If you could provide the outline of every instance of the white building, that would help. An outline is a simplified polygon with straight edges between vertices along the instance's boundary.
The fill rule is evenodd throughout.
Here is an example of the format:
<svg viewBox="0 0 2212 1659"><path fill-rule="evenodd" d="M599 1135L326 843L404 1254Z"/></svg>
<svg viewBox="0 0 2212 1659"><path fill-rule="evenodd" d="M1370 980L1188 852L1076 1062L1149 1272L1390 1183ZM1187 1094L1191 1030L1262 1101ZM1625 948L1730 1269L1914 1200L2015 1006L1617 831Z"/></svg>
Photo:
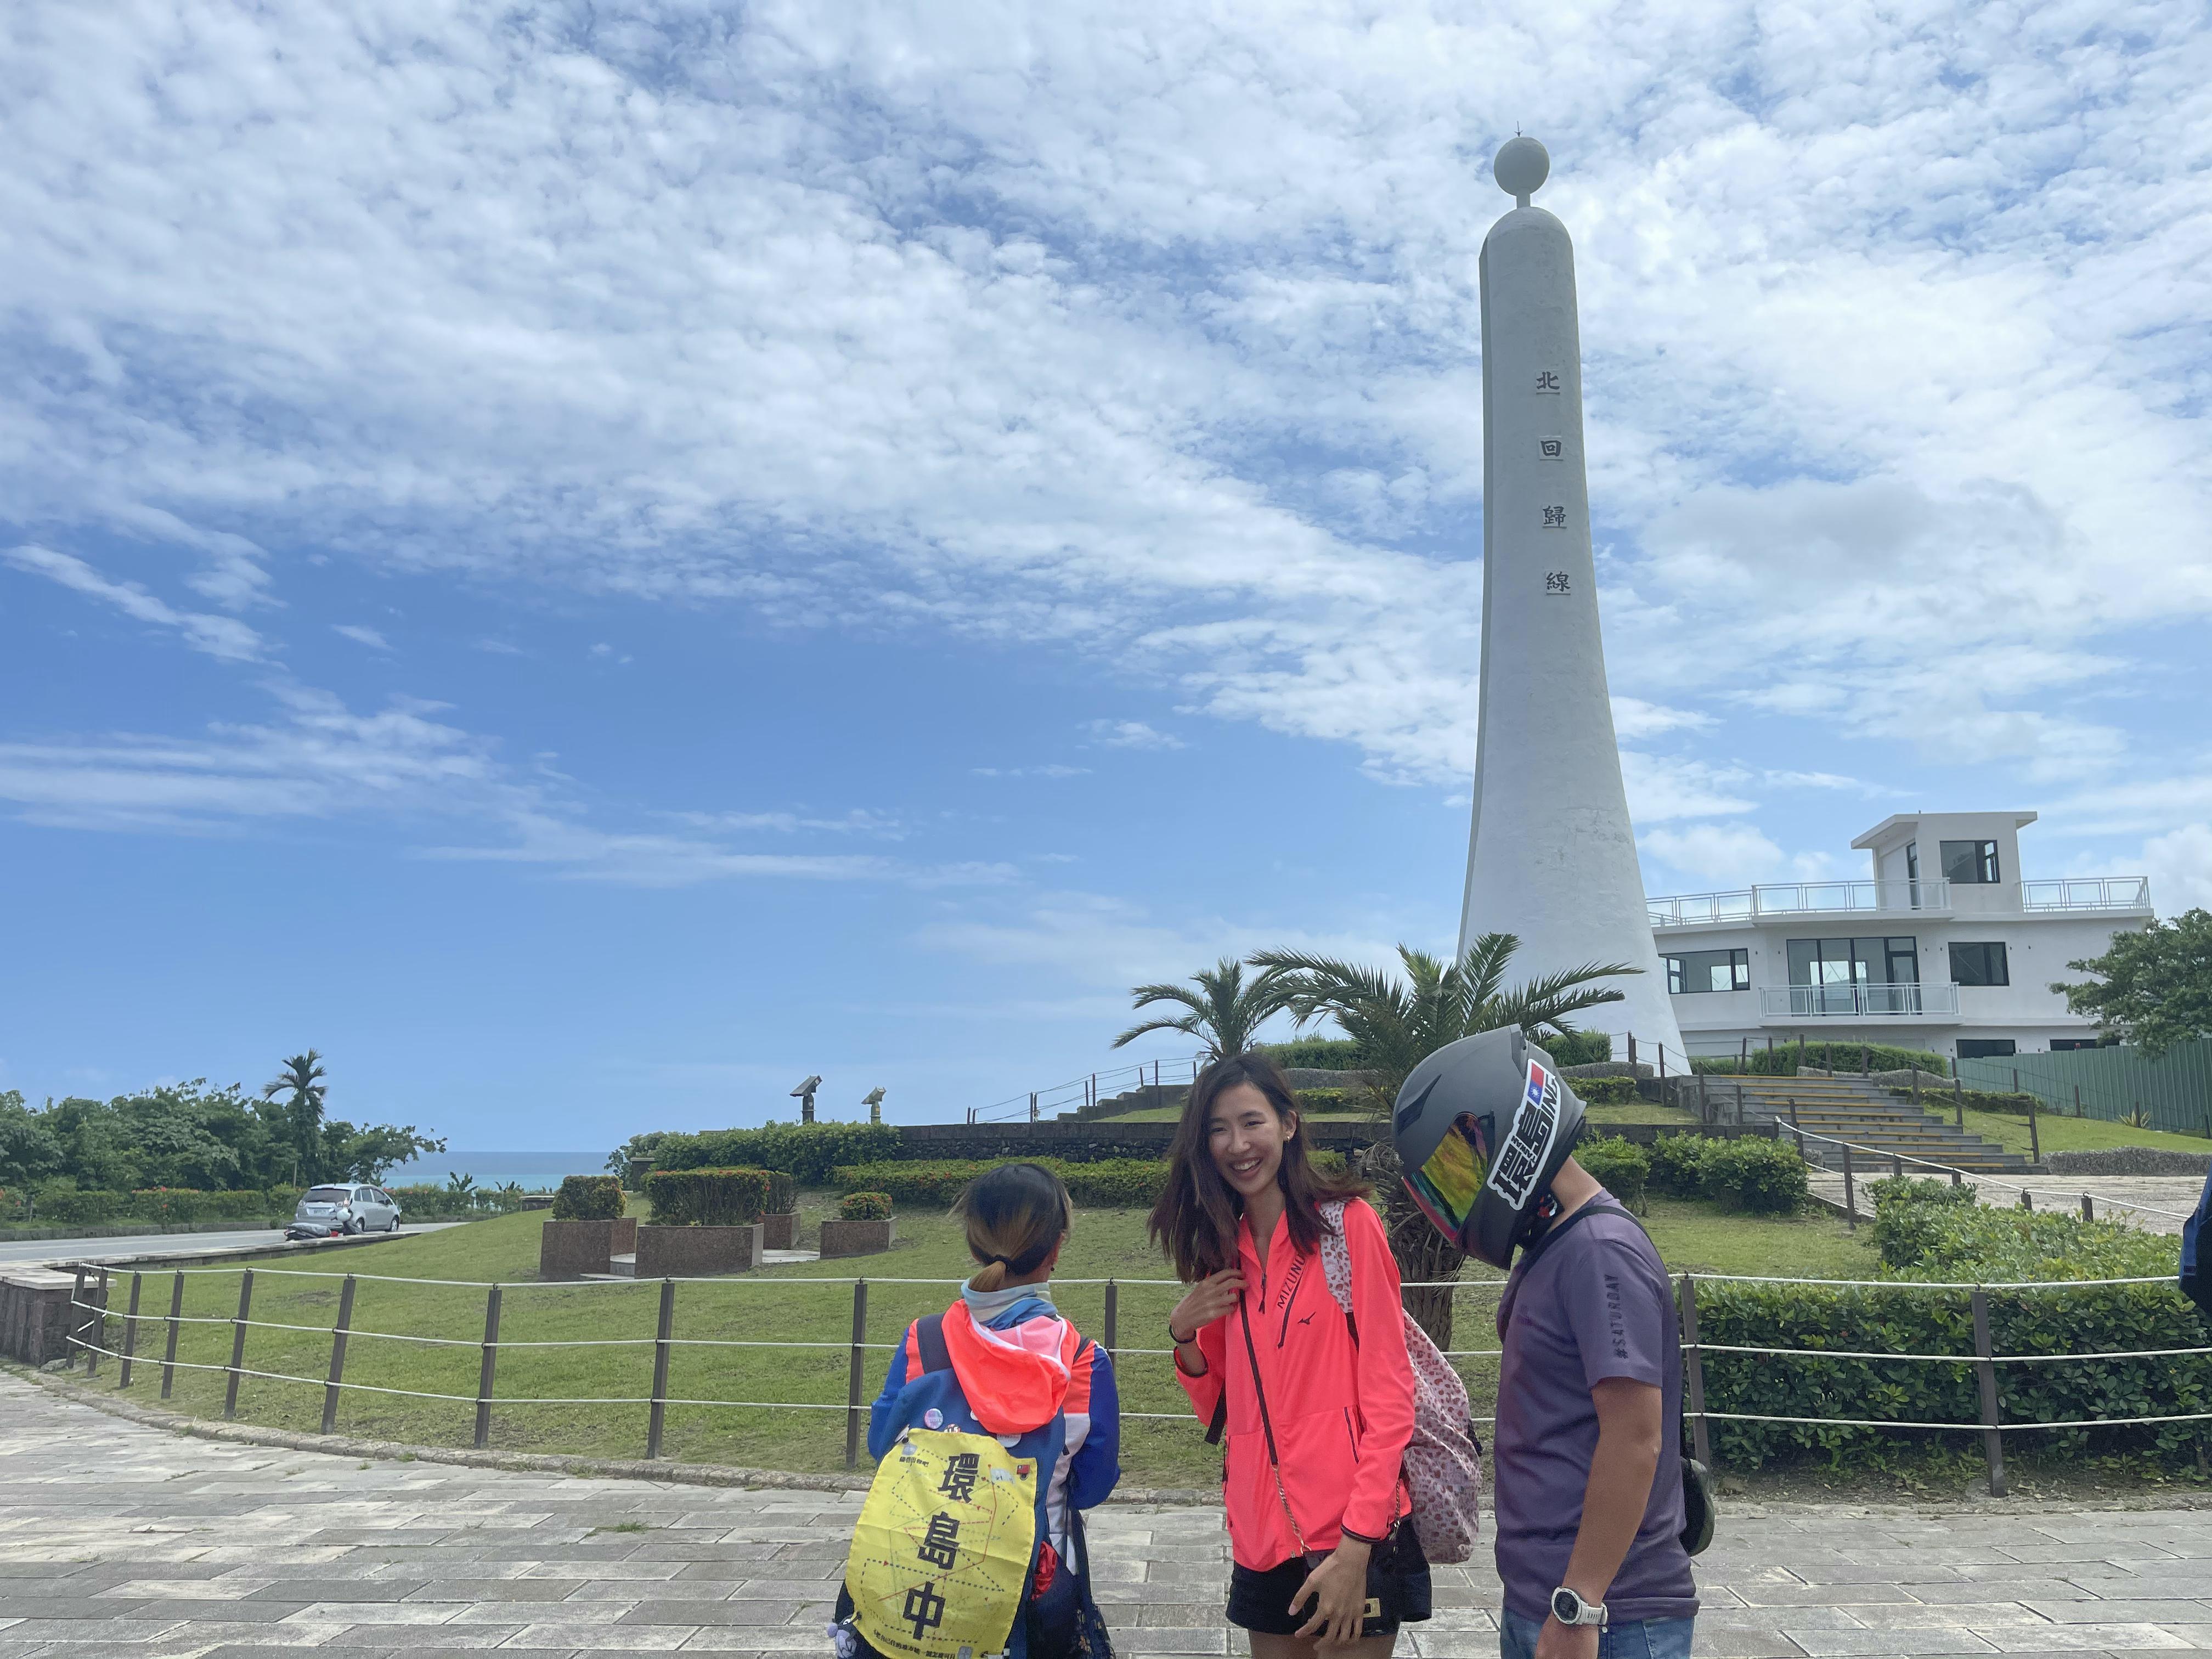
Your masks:
<svg viewBox="0 0 2212 1659"><path fill-rule="evenodd" d="M1851 842L1870 854L1870 878L1765 886L1650 900L1653 931L1686 1052L1711 1055L1803 1037L1894 1044L1968 1059L2095 1045L2095 1029L2048 988L2053 981L2080 978L2066 963L2103 955L2116 931L2141 931L2153 917L2145 878L2021 879L2017 832L2037 815L2019 811L1893 815Z"/></svg>

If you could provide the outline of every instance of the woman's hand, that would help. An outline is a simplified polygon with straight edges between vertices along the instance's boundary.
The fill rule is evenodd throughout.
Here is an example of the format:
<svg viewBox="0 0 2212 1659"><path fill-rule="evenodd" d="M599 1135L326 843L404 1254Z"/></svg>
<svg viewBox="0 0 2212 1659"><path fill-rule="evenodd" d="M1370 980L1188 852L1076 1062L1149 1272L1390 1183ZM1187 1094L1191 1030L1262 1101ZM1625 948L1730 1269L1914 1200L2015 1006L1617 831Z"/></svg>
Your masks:
<svg viewBox="0 0 2212 1659"><path fill-rule="evenodd" d="M1194 1341L1199 1329L1232 1311L1241 1300L1244 1283L1239 1269L1232 1267L1213 1273L1194 1284L1170 1315L1170 1334L1181 1344Z"/></svg>
<svg viewBox="0 0 2212 1659"><path fill-rule="evenodd" d="M1367 1572L1371 1547L1369 1544L1346 1537L1322 1565L1310 1574L1288 1609L1297 1618L1303 1603L1312 1598L1313 1613L1294 1635L1328 1643L1347 1643L1359 1638L1367 1597Z"/></svg>

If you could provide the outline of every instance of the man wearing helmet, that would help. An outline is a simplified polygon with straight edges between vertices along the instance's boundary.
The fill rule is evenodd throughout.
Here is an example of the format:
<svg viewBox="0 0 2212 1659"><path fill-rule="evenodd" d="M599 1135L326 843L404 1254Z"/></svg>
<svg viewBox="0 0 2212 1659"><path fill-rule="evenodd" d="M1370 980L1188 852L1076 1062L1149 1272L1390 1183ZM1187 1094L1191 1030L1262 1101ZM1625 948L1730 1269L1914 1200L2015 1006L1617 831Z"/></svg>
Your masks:
<svg viewBox="0 0 2212 1659"><path fill-rule="evenodd" d="M1498 1565L1504 1587L1500 1653L1513 1659L1688 1659L1698 1601L1690 1563L1680 1451L1681 1374L1678 1328L1668 1274L1643 1230L1570 1155L1583 1127L1583 1107L1545 1054L1512 1027L1462 1040L1432 1054L1411 1073L1394 1107L1393 1131L1409 1194L1437 1225L1466 1250L1511 1272L1497 1319L1503 1349L1493 1455Z"/></svg>

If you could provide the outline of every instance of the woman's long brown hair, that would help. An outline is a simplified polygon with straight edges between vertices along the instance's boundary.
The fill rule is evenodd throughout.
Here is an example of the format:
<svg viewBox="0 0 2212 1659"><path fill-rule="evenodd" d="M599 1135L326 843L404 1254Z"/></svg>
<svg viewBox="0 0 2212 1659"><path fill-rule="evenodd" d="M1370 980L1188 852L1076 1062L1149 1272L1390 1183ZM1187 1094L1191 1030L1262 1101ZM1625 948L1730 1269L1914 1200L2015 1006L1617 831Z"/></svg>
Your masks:
<svg viewBox="0 0 2212 1659"><path fill-rule="evenodd" d="M1213 1109L1223 1092L1245 1084L1260 1090L1285 1123L1297 1122L1301 1110L1282 1068L1265 1053L1249 1051L1218 1059L1203 1071L1194 1085L1170 1151L1170 1171L1164 1188L1149 1218L1150 1237L1171 1257L1178 1278L1188 1283L1236 1264L1243 1200L1223 1177L1210 1152L1210 1129ZM1317 1169L1307 1156L1305 1136L1300 1133L1285 1140L1276 1179L1285 1197L1286 1220L1293 1241L1303 1253L1318 1249L1324 1224L1319 1207L1326 1201L1365 1198L1370 1189L1364 1182Z"/></svg>

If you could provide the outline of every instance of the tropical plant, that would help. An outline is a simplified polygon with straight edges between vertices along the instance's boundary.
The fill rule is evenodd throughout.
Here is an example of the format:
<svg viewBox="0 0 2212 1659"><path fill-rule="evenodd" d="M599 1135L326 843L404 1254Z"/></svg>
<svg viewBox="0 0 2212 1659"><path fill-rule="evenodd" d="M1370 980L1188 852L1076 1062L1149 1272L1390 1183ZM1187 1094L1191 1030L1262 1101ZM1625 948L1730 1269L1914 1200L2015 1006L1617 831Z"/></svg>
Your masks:
<svg viewBox="0 0 2212 1659"><path fill-rule="evenodd" d="M1112 1040L1117 1048L1149 1032L1170 1030L1200 1038L1212 1059L1232 1055L1249 1048L1259 1027L1285 1006L1276 989L1277 975L1264 971L1248 986L1243 962L1224 956L1212 969L1201 969L1192 976L1192 984L1154 983L1132 988L1133 1006L1139 1011L1160 1002L1178 1006L1188 1011L1176 1017L1157 1017L1133 1026Z"/></svg>
<svg viewBox="0 0 2212 1659"><path fill-rule="evenodd" d="M286 1059L281 1074L263 1086L263 1099L275 1101L283 1096L283 1122L294 1153L295 1178L310 1182L320 1177L323 1122L326 1090L321 1080L327 1075L318 1051L311 1048L304 1054Z"/></svg>
<svg viewBox="0 0 2212 1659"><path fill-rule="evenodd" d="M1425 1056L1450 1042L1486 1030L1515 1024L1540 1042L1547 1031L1571 1032L1571 1017L1589 1008L1623 1000L1623 994L1598 981L1640 970L1624 963L1588 963L1508 988L1504 978L1520 941L1511 933L1491 933L1480 935L1461 957L1453 962L1402 945L1398 949L1405 975L1332 957L1288 951L1259 952L1249 959L1300 1027L1326 1018L1360 1045L1368 1067L1377 1074L1370 1097L1376 1112L1385 1111L1407 1076ZM1395 1149L1384 1136L1363 1157L1362 1168L1383 1196L1386 1227L1403 1282L1432 1287L1407 1291L1405 1305L1442 1348L1451 1346L1452 1288L1465 1259L1413 1203L1405 1190Z"/></svg>
<svg viewBox="0 0 2212 1659"><path fill-rule="evenodd" d="M2090 983L2054 982L2050 988L2065 997L2071 1012L2095 1017L2101 1030L2141 1048L2153 1060L2177 1044L2212 1032L2212 912L2197 907L2167 921L2152 921L2142 933L2115 933L2109 950L2099 957L2070 961L2068 967L2099 976Z"/></svg>

